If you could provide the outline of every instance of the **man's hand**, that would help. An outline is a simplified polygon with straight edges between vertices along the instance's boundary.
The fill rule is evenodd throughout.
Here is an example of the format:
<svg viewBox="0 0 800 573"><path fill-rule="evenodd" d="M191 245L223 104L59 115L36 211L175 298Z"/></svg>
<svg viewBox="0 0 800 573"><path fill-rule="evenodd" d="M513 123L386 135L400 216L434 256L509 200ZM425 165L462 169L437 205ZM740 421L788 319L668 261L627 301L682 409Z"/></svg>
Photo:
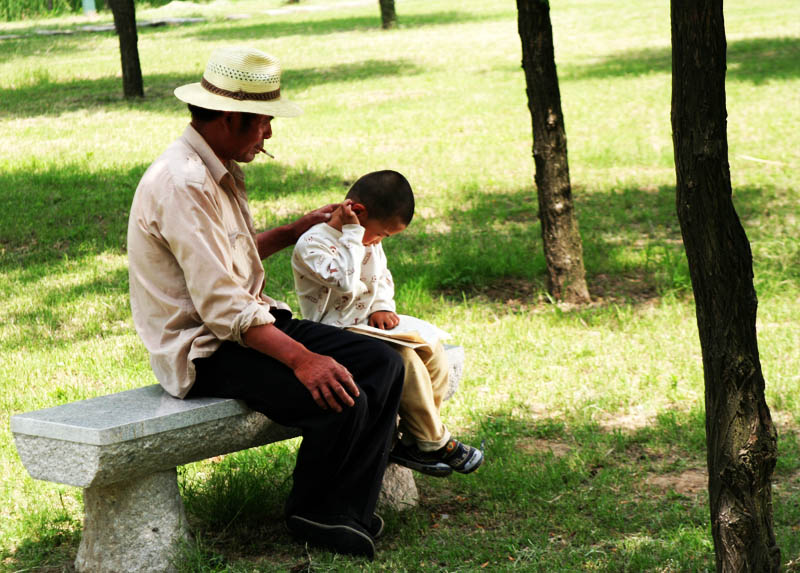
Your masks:
<svg viewBox="0 0 800 573"><path fill-rule="evenodd" d="M341 204L330 204L314 210L301 217L292 223L264 231L258 234L256 238L257 247L259 255L262 260L290 245L294 245L302 234L312 226L329 220L332 212Z"/></svg>
<svg viewBox="0 0 800 573"><path fill-rule="evenodd" d="M330 408L337 412L342 412L342 404L349 407L354 405L353 397L358 397L360 392L347 368L331 357L314 353L281 331L272 324L253 326L243 333L242 339L247 346L274 358L289 367L302 384L308 389L316 403L323 409Z"/></svg>
<svg viewBox="0 0 800 573"><path fill-rule="evenodd" d="M341 205L336 203L323 206L308 213L297 220L292 225L296 241L303 233L311 227L319 223L328 221L331 219L332 213Z"/></svg>
<svg viewBox="0 0 800 573"><path fill-rule="evenodd" d="M339 231L342 230L343 225L352 224L360 224L358 217L352 210L353 201L351 199L347 199L334 210L328 223L332 227Z"/></svg>
<svg viewBox="0 0 800 573"><path fill-rule="evenodd" d="M369 325L373 327L386 330L390 330L394 328L398 325L400 320L398 315L396 313L389 311L376 311L369 316Z"/></svg>
<svg viewBox="0 0 800 573"><path fill-rule="evenodd" d="M310 352L310 356L294 369L294 374L309 391L317 404L324 409L330 408L337 412L342 412L342 404L349 407L354 405L353 397L359 397L359 391L349 371L331 357Z"/></svg>

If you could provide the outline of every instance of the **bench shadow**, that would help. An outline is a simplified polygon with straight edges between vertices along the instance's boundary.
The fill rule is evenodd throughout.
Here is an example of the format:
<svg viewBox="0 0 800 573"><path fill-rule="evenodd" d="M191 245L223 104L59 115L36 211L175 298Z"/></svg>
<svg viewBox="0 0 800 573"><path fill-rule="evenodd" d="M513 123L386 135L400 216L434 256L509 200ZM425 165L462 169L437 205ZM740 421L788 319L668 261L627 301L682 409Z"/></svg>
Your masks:
<svg viewBox="0 0 800 573"><path fill-rule="evenodd" d="M4 570L13 571L35 571L43 573L75 572L74 563L77 553L82 531L81 523L64 510L56 511L40 510L26 516L26 521L31 524L26 530L36 532L30 536L23 538L13 551L9 553L3 561Z"/></svg>
<svg viewBox="0 0 800 573"><path fill-rule="evenodd" d="M46 74L32 78L32 83L22 87L0 89L0 99L3 103L4 111L0 112L0 116L15 118L57 115L80 110L100 108L109 111L135 108L140 111L158 113L175 110L185 111L185 105L174 97L173 90L178 86L199 81L202 71L194 73L174 74L152 74L143 76L145 98L141 100L129 100L123 97L121 79L113 77L85 80L78 79L67 82L52 82ZM389 60L369 59L358 62L311 68L288 69L283 72L282 78L288 94L296 94L308 88L327 84L346 83L381 77L394 77L414 75L422 72L417 66L408 60L399 58Z"/></svg>
<svg viewBox="0 0 800 573"><path fill-rule="evenodd" d="M760 38L732 41L728 43L727 58L727 79L762 84L771 80L787 80L800 77L800 38L784 37ZM584 66L574 65L565 65L559 69L561 79L565 81L647 75L652 73L671 74L671 48L652 48L640 50L632 50L610 55L596 63Z"/></svg>

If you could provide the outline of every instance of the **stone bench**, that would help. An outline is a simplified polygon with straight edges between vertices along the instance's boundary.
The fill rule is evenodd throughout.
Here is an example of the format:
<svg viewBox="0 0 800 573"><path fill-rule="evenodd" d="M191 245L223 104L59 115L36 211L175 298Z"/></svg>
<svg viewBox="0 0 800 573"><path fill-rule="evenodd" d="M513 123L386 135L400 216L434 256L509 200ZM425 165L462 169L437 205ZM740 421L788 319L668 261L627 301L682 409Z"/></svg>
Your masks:
<svg viewBox="0 0 800 573"><path fill-rule="evenodd" d="M75 566L79 572L162 572L171 570L176 541L191 538L177 484L177 466L298 436L299 430L280 425L251 410L238 400L210 398L176 399L165 393L158 384L12 416L11 428L21 461L33 478L76 486L84 488L84 526ZM390 464L379 503L397 508L417 504L417 492L411 471ZM463 371L464 353L460 346L446 346L450 367L450 384L447 399L456 391Z"/></svg>

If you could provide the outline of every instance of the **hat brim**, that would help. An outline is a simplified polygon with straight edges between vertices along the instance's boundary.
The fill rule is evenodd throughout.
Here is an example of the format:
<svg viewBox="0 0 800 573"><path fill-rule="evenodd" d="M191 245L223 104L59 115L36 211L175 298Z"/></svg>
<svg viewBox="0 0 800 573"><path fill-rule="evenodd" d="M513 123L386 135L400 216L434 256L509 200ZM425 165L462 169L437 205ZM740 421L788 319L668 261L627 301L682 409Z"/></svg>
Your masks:
<svg viewBox="0 0 800 573"><path fill-rule="evenodd" d="M174 91L174 95L183 102L207 109L222 111L254 113L276 117L296 117L303 113L302 109L296 104L282 97L272 100L265 101L251 100L240 100L211 93L202 87L200 83L193 83L178 87Z"/></svg>

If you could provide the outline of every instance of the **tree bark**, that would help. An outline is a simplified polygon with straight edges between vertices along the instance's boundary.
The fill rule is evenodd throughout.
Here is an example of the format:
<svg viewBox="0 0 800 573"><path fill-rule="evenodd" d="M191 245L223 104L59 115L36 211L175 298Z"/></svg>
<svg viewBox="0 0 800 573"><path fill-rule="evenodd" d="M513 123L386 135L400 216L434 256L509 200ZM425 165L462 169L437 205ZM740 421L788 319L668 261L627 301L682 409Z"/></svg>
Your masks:
<svg viewBox="0 0 800 573"><path fill-rule="evenodd" d="M677 180L676 206L692 280L705 380L707 455L711 523L718 572L779 571L780 555L773 529L771 477L777 458L777 436L764 395L765 384L758 354L756 327L757 299L753 284L752 256L748 240L733 205L728 159L725 92L726 48L722 0L671 0L673 67L672 114L673 141Z"/></svg>
<svg viewBox="0 0 800 573"><path fill-rule="evenodd" d="M390 29L396 27L397 21L395 9L395 4L394 0L379 0L381 15L383 29Z"/></svg>
<svg viewBox="0 0 800 573"><path fill-rule="evenodd" d="M108 0L108 5L112 11L116 30L119 38L124 96L128 98L144 97L142 75L138 51L138 38L136 24L134 0Z"/></svg>
<svg viewBox="0 0 800 573"><path fill-rule="evenodd" d="M552 28L548 0L517 0L518 12L518 28L522 44L522 63L526 80L528 104L532 120L533 142L533 154L535 165L535 183L538 191L539 213L548 276L547 291L557 300L574 303L590 302L590 298L585 278L581 239L574 209L569 175L566 134L561 107L559 85L554 56Z"/></svg>

